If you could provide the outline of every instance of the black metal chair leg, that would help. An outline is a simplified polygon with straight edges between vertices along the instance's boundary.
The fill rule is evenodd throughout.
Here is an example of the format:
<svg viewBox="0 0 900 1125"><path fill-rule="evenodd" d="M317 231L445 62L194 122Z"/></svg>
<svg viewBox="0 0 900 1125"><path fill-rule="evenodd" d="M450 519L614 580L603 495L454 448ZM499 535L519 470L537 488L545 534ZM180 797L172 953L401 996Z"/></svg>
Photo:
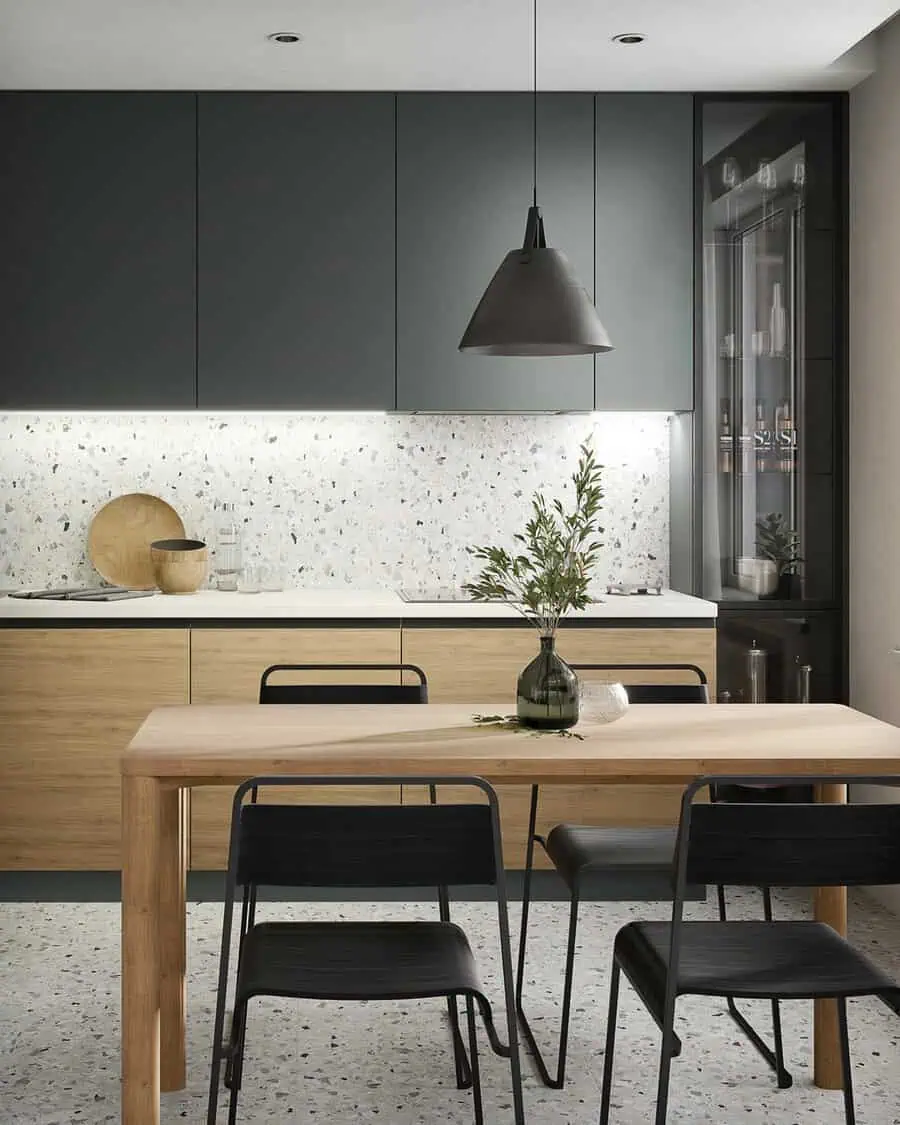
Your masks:
<svg viewBox="0 0 900 1125"><path fill-rule="evenodd" d="M572 895L571 900L562 1002L559 1049L556 1062L556 1073L555 1077L550 1073L524 1011L520 999L517 1005L517 1012L523 1033L542 1081L548 1088L559 1089L564 1087L568 1032L571 1009L571 998L576 944L579 901L577 893Z"/></svg>
<svg viewBox="0 0 900 1125"><path fill-rule="evenodd" d="M739 1009L732 997L726 997L726 1003L729 1014L756 1050L775 1073L778 1088L787 1089L793 1085L793 1077L784 1065L783 1039L779 1000L771 1000L774 1050L769 1046ZM771 893L770 888L763 888L763 908L764 920L770 923L773 919ZM717 895L720 921L727 922L727 906L724 886L717 886Z"/></svg>
<svg viewBox="0 0 900 1125"><path fill-rule="evenodd" d="M240 1005L236 1005L233 1021L229 1060L229 1067L226 1077L230 1096L229 1101L228 1125L235 1125L237 1114L237 1103L242 1084L242 1076L246 1035L247 1003Z"/></svg>
<svg viewBox="0 0 900 1125"><path fill-rule="evenodd" d="M515 996L517 1011L521 1008L526 956L527 932L529 914L534 853L536 818L539 793L539 786L532 786L528 831L527 836L525 868L523 878L522 907L516 977Z"/></svg>
<svg viewBox="0 0 900 1125"><path fill-rule="evenodd" d="M236 1015L238 1021L234 1041L234 1050L231 1057L232 1065L232 1080L229 1089L241 1090L243 1065L246 1037L247 1011L247 1005L243 1004Z"/></svg>
<svg viewBox="0 0 900 1125"><path fill-rule="evenodd" d="M675 1038L674 1027L674 1010L664 1022L662 1039L655 1119L655 1125L666 1125L670 1079L672 1057Z"/></svg>
<svg viewBox="0 0 900 1125"><path fill-rule="evenodd" d="M214 1023L212 1057L208 1100L207 1125L216 1125L219 1089L222 1078L222 1064L225 1058L223 1043L227 989L227 969L220 956L219 976Z"/></svg>
<svg viewBox="0 0 900 1125"><path fill-rule="evenodd" d="M793 1083L792 1075L786 1070L784 1063L783 1038L780 1010L780 1003L776 998L771 1001L772 1014L774 1053L774 1063L778 1088L785 1089L790 1088ZM768 922L773 922L771 890L768 886L762 889L763 898L764 920Z"/></svg>
<svg viewBox="0 0 900 1125"><path fill-rule="evenodd" d="M461 1032L456 996L447 996L447 1009L450 1026L453 1049L456 1084L458 1089L469 1089L472 1084L472 1073ZM438 888L439 919L445 922L450 921L449 898L448 887L442 886ZM437 788L433 785L429 785L429 798L432 805L437 804Z"/></svg>
<svg viewBox="0 0 900 1125"><path fill-rule="evenodd" d="M221 1057L214 1047L213 1057L211 1069L210 1085L208 1099L207 1125L216 1125L216 1121L218 1105L218 1096L219 1086L221 1079Z"/></svg>
<svg viewBox="0 0 900 1125"><path fill-rule="evenodd" d="M526 958L527 930L535 843L543 840L535 833L539 788L533 785L529 818L525 872L523 882L523 897L516 984L516 1010L519 1022L541 1080L546 1087L559 1090L564 1086L570 1012L579 901L577 891L573 893L570 902L570 914L564 980L559 1050L556 1062L556 1076L551 1075L525 1013L522 1001Z"/></svg>
<svg viewBox="0 0 900 1125"><path fill-rule="evenodd" d="M852 1066L850 1052L846 999L842 997L837 1000L839 1033L843 1083L843 1091L846 1125L855 1125L855 1114L852 1079Z"/></svg>
<svg viewBox="0 0 900 1125"><path fill-rule="evenodd" d="M237 1087L233 1085L230 1091L228 1119L228 1125L236 1125L237 1117L237 1106L239 1091Z"/></svg>
<svg viewBox="0 0 900 1125"><path fill-rule="evenodd" d="M483 1125L484 1120L478 1051L476 1022L474 1004L472 997L467 995L465 1007L468 1027L469 1045L469 1055L471 1068L474 1115L476 1125Z"/></svg>
<svg viewBox="0 0 900 1125"><path fill-rule="evenodd" d="M619 966L614 957L610 982L610 991L604 1059L599 1125L608 1125L611 1097L615 1043L620 973Z"/></svg>
<svg viewBox="0 0 900 1125"><path fill-rule="evenodd" d="M451 1036L453 1044L454 1060L457 1089L467 1089L471 1087L473 1082L472 1067L467 1055L460 1028L458 1008L455 997L450 997L447 1002L448 1013L451 1029Z"/></svg>

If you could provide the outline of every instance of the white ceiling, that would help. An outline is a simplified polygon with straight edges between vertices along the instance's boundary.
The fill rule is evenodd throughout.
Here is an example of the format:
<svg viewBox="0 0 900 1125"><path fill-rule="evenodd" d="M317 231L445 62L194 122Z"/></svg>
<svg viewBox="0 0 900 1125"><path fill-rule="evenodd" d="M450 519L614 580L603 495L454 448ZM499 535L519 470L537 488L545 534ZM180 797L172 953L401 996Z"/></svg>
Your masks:
<svg viewBox="0 0 900 1125"><path fill-rule="evenodd" d="M511 90L531 88L531 0L0 0L0 88L179 89ZM896 0L539 0L539 84L542 89L593 90L767 90L849 88L874 68L873 44L852 48L900 9ZM265 34L282 30L301 32L305 41L292 47L267 43ZM646 33L647 43L631 48L611 44L610 36L631 30Z"/></svg>

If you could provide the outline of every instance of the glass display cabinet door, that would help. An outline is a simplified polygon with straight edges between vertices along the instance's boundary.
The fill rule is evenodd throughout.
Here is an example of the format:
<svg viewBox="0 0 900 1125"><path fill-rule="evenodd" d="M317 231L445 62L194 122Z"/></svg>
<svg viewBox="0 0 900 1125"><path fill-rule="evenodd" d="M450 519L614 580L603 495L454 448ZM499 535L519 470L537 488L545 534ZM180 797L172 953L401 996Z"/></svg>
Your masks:
<svg viewBox="0 0 900 1125"><path fill-rule="evenodd" d="M822 419L831 419L834 396L834 356L809 355L808 341L813 337L820 351L822 333L811 325L811 317L833 316L836 301L827 284L807 274L808 248L822 246L822 169L815 167L815 233L809 232L810 165L834 154L816 142L816 113L774 112L770 118L762 106L753 125L703 165L702 356L701 415L703 593L717 601L797 601L812 597L827 599L834 586L835 541L833 451L834 426L822 426ZM817 443L820 448L815 465L807 450ZM836 244L832 232L825 229L829 250ZM821 432L807 434L814 418ZM826 459L820 454L823 442L829 445Z"/></svg>
<svg viewBox="0 0 900 1125"><path fill-rule="evenodd" d="M730 262L729 305L725 310L727 327L720 345L722 390L720 406L721 500L728 536L723 577L725 586L757 596L789 599L799 596L797 568L802 554L801 521L802 489L798 487L798 401L800 389L793 331L803 279L798 270L798 226L802 221L802 204L796 193L770 194L762 187L759 207L754 200L727 235L727 257ZM770 167L759 170L763 184L775 179L776 171Z"/></svg>

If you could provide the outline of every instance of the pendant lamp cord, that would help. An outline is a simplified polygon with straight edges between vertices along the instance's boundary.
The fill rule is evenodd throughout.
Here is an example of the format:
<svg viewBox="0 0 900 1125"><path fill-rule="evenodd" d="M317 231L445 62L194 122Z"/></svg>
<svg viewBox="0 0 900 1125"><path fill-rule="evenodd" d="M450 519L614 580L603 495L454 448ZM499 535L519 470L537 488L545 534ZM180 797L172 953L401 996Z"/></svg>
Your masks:
<svg viewBox="0 0 900 1125"><path fill-rule="evenodd" d="M538 6L537 0L533 0L533 205L537 207L537 109L538 93L537 76L538 28L537 24Z"/></svg>

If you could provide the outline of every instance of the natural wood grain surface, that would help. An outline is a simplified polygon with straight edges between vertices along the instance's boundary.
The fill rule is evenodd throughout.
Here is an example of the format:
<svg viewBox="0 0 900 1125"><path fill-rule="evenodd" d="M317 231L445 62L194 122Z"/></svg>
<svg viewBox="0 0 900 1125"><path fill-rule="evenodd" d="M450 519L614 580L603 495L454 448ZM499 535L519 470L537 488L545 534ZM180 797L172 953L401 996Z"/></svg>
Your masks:
<svg viewBox="0 0 900 1125"><path fill-rule="evenodd" d="M521 784L685 782L701 774L779 774L900 773L900 729L837 704L729 706L633 705L622 719L609 725L582 724L583 741L476 727L471 715L491 709L489 704L467 704L432 704L426 707L393 706L327 707L229 705L160 708L149 715L122 758L122 771L201 784L227 783L256 773L313 774L479 774L492 781Z"/></svg>
<svg viewBox="0 0 900 1125"><path fill-rule="evenodd" d="M491 701L497 710L514 712L517 675L539 650L536 630L507 628L404 628L402 634L403 659L424 666L429 678L429 695L432 703L453 703L475 698ZM609 629L575 628L562 625L556 645L561 656L572 663L694 663L708 675L711 699L715 699L716 637L715 629L617 628ZM561 821L600 825L675 824L679 814L681 787L626 785L610 788L581 785L556 787L544 791L539 808L539 824L544 830ZM522 786L499 786L504 855L508 868L524 867L530 795ZM617 678L626 683L697 682L690 673L657 671L642 673L624 670L618 673L578 672L583 679ZM403 793L405 803L423 800L422 792ZM551 866L540 848L535 856L538 867ZM454 799L446 790L443 799Z"/></svg>
<svg viewBox="0 0 900 1125"><path fill-rule="evenodd" d="M402 659L423 666L429 678L429 696L432 703L463 702L474 699L491 701L514 708L517 675L538 652L538 638L536 630L516 628L402 628ZM628 628L583 628L562 626L557 639L557 651L569 663L635 663L662 662L693 663L702 668L709 678L711 698L715 698L716 629ZM681 673L652 672L644 676L622 672L622 682L680 682L687 678Z"/></svg>
<svg viewBox="0 0 900 1125"><path fill-rule="evenodd" d="M0 629L0 869L51 870L119 869L120 861L121 794L119 764L123 748L152 708L167 703L188 702L188 635L186 629Z"/></svg>
<svg viewBox="0 0 900 1125"><path fill-rule="evenodd" d="M186 885L190 836L189 829L190 789L166 789L161 792L159 829L161 845L159 867L159 995L165 1033L161 1037L160 1081L162 1090L176 1090L184 1087L186 1080L185 1036L186 1030Z"/></svg>
<svg viewBox="0 0 900 1125"><path fill-rule="evenodd" d="M160 1125L160 1055L160 919L159 878L160 864L170 862L162 845L164 840L172 847L172 840L161 835L161 787L153 778L125 777L122 785L123 849L122 900L122 1121L131 1125ZM170 1026L166 1031L168 1035L178 1035L178 1029ZM183 1028L180 1050L184 1051Z"/></svg>
<svg viewBox="0 0 900 1125"><path fill-rule="evenodd" d="M110 583L140 589L153 589L156 583L149 545L156 540L184 538L185 530L181 518L167 502L156 496L144 493L132 493L113 498L93 516L88 535L88 551L90 559L98 573Z"/></svg>
<svg viewBox="0 0 900 1125"><path fill-rule="evenodd" d="M843 1086L839 1045L837 1004L833 1001L821 1000L814 1004L814 1041L816 1046L814 1058L814 1082L820 1087L839 1091ZM817 888L815 898L815 917L826 921L843 936L847 934L847 898L845 889L840 887ZM847 799L847 787L843 785L822 785L817 787L816 798L821 803L844 804Z"/></svg>
<svg viewBox="0 0 900 1125"><path fill-rule="evenodd" d="M195 593L206 579L208 572L208 547L198 540L163 540L151 543L150 551L154 580L162 593L170 595L182 595ZM177 544L173 547L162 547L160 543Z"/></svg>
<svg viewBox="0 0 900 1125"><path fill-rule="evenodd" d="M267 666L277 663L400 663L400 636L397 628L330 628L193 629L191 635L191 699L194 704L257 702L260 677ZM192 803L191 868L203 870L222 869L226 866L232 795L219 789L195 789ZM383 787L370 789L306 790L292 799L382 803L392 799ZM386 682L392 674L383 672L354 672L350 673L293 673L274 677L271 682ZM399 788L393 792L393 799L400 802ZM282 793L280 800L292 798Z"/></svg>

